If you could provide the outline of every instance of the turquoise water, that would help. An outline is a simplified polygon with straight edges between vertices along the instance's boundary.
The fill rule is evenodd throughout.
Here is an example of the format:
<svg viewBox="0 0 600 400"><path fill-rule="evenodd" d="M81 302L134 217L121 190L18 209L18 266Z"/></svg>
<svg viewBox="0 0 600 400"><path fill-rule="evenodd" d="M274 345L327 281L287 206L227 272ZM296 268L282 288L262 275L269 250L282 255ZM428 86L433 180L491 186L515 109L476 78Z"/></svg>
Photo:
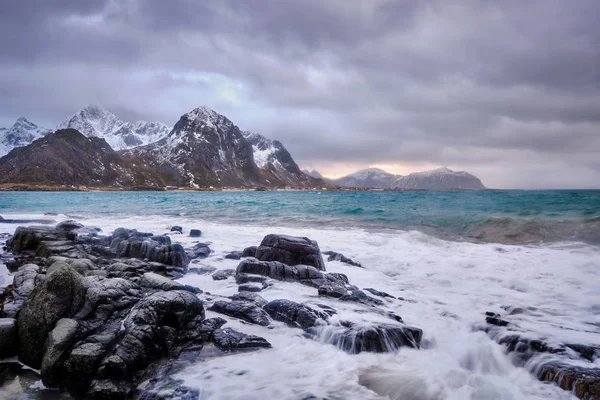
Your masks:
<svg viewBox="0 0 600 400"><path fill-rule="evenodd" d="M335 191L312 192L308 191L272 192L0 192L0 215L39 213L60 213L80 216L93 215L181 215L224 223L281 226L304 226L346 229L355 228L374 230L419 230L446 239L507 243L543 243L559 241L578 241L600 244L600 190L563 191Z"/></svg>

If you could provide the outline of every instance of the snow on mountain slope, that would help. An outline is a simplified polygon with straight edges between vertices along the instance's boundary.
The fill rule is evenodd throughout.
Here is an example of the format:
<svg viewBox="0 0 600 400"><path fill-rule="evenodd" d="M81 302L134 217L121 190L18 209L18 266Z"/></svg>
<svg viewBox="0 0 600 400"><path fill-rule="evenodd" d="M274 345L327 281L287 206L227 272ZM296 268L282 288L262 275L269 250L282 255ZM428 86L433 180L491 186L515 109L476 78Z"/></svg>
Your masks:
<svg viewBox="0 0 600 400"><path fill-rule="evenodd" d="M0 128L0 157L1 157L9 153L14 147L22 147L30 144L35 140L43 137L52 131L50 130L39 126L29 121L25 117L20 117L11 128Z"/></svg>
<svg viewBox="0 0 600 400"><path fill-rule="evenodd" d="M60 124L56 129L74 128L89 137L100 137L105 139L113 149L120 150L149 144L157 141L164 137L169 133L170 129L167 125L159 122L153 122L139 121L134 123L122 121L116 116L107 110L97 105L90 105L69 117Z"/></svg>
<svg viewBox="0 0 600 400"><path fill-rule="evenodd" d="M442 166L442 168L422 172L414 173L398 178L389 186L393 188L412 189L462 189L479 190L485 188L480 179L464 171L454 171Z"/></svg>
<svg viewBox="0 0 600 400"><path fill-rule="evenodd" d="M343 177L335 180L332 180L331 183L339 186L367 188L388 188L392 182L399 178L400 176L392 174L378 168L368 168Z"/></svg>
<svg viewBox="0 0 600 400"><path fill-rule="evenodd" d="M254 161L259 169L266 183L278 185L282 183L286 185L297 186L309 186L322 185L323 183L319 178L315 178L304 173L298 166L293 159L291 155L281 142L268 139L257 133L245 131L242 133L247 141L252 145Z"/></svg>

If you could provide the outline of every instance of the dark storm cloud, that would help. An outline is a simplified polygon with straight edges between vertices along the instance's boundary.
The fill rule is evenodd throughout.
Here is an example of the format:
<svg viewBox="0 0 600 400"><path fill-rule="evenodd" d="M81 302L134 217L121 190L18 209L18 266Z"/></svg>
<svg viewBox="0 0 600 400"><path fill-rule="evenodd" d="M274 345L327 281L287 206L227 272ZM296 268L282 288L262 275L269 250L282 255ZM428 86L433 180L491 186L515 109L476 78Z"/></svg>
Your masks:
<svg viewBox="0 0 600 400"><path fill-rule="evenodd" d="M275 0L214 0L40 1L2 2L0 16L0 121L8 123L22 114L51 126L89 102L101 103L125 119L162 120L172 125L182 113L204 103L229 116L237 125L283 141L301 164L321 166L344 163L360 166L371 164L433 164L464 168L480 175L489 186L595 186L600 182L600 169L596 160L600 147L600 33L596 19L600 12L600 3L594 0L563 1L469 0L460 1L324 0L281 1ZM544 168L554 178L538 179Z"/></svg>

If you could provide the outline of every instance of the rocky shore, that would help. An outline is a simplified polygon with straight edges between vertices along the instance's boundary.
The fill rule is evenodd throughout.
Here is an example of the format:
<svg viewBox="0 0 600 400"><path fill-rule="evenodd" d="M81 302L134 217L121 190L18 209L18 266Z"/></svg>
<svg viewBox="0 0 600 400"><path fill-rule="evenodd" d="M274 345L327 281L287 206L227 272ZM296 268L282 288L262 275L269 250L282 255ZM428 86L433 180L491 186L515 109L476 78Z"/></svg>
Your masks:
<svg viewBox="0 0 600 400"><path fill-rule="evenodd" d="M272 344L260 335L280 323L298 331L305 337L331 345L351 355L365 352L392 353L403 347L426 350L435 344L423 340L423 330L406 324L402 317L388 310L386 305L405 300L374 288L361 289L344 274L327 271L322 254L351 268L364 268L360 263L334 251L322 252L317 243L308 238L269 234L259 244L225 254L224 259L240 261L236 269L221 269L205 266L199 261L212 256L211 245L203 243L201 229L185 229L194 245L182 246L175 241L184 231L180 225L160 234L120 228L106 235L100 229L66 220L55 226L42 225L20 226L13 235L0 238L5 245L2 263L14 274L13 283L0 290L0 360L0 382L12 375L28 376L75 398L96 399L197 399L200 393L172 376L187 366L208 359L255 351L271 351ZM514 365L525 368L541 381L553 383L585 400L600 400L599 348L588 344L556 343L550 338L531 339L510 317L528 312L520 309L507 309L502 313L489 312L473 329L485 331L489 337L505 347ZM211 294L205 289L175 281L187 274L212 275L212 281L231 281L238 290L227 296ZM301 302L284 297L261 296L261 292L272 292L285 283L315 291L311 301ZM339 311L352 304L356 311L381 317L368 325L339 318ZM247 332L239 327L256 327Z"/></svg>
<svg viewBox="0 0 600 400"><path fill-rule="evenodd" d="M133 397L148 399L196 398L198 394L168 376L206 354L214 356L270 348L271 344L263 338L226 327L231 318L267 328L276 320L303 331L307 337L315 337L328 328L332 343L348 353L394 351L403 346L419 348L423 331L404 324L401 317L390 313L388 323L369 326L354 326L351 322L331 325L329 319L337 310L326 305L302 304L286 299L267 301L258 294L283 281L312 287L317 295L360 304L382 314L383 294L374 290L368 295L350 282L344 274L327 272L318 244L310 239L268 234L259 245L232 253L228 258L241 259L237 269L214 271L213 279L235 279L239 290L228 298L204 293L201 288L181 284L174 280L186 274L192 259L209 257L212 249L201 241L186 249L172 242L170 234L157 235L120 227L109 235L102 235L99 229L82 225L73 221L66 221L54 226L21 226L6 242L5 264L14 275L13 283L0 292L0 357L15 360L4 363L6 371L19 371L23 365L38 371L44 387L66 391L76 398L103 399L119 399ZM225 318L206 318L205 309L220 314ZM173 227L174 234L179 234L181 227Z"/></svg>

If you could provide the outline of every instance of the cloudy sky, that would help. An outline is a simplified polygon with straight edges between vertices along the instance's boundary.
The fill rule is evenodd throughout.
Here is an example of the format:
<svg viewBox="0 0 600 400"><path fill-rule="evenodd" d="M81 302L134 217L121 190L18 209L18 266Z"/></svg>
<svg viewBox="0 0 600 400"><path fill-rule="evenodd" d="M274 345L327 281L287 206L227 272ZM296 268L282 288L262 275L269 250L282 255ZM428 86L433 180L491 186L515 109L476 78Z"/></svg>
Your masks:
<svg viewBox="0 0 600 400"><path fill-rule="evenodd" d="M406 173L443 165L477 174L489 188L600 187L600 0L467 0L463 1L341 0L197 0L29 0L1 2L0 16L0 126L10 126L19 115L50 128L88 103L101 104L125 120L157 120L173 125L181 114L204 104L231 118L241 129L257 131L283 142L302 167L316 168L326 175L337 176L368 166L382 166L391 172Z"/></svg>

